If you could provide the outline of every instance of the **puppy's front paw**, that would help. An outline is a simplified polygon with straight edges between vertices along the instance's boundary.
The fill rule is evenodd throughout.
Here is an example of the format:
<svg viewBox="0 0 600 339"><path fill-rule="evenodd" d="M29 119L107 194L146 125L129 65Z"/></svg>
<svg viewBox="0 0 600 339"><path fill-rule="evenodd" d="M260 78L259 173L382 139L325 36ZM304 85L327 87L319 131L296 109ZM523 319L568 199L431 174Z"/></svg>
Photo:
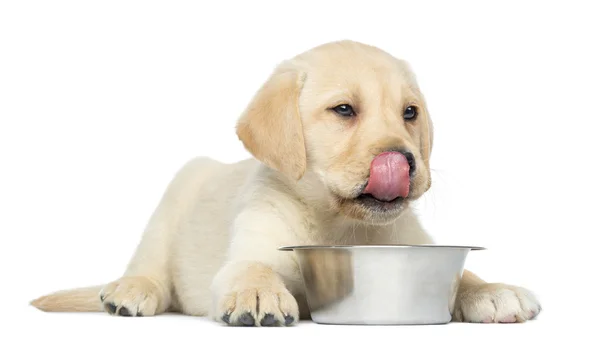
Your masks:
<svg viewBox="0 0 600 339"><path fill-rule="evenodd" d="M235 326L288 326L294 324L298 319L298 306L296 300L287 289L274 287L261 287L255 288L249 287L236 290L224 295L219 302L219 309L217 313L220 317L219 321Z"/></svg>
<svg viewBox="0 0 600 339"><path fill-rule="evenodd" d="M453 320L456 321L486 323L509 323L522 322L533 319L538 315L541 310L540 304L534 295L529 291L520 287L501 284L483 284L481 285L468 288L460 293L457 297Z"/></svg>
<svg viewBox="0 0 600 339"><path fill-rule="evenodd" d="M258 262L232 262L222 268L216 276L211 287L213 291L213 319L234 326L290 326L299 320L299 310L297 302L293 296L287 289L281 277L269 267Z"/></svg>

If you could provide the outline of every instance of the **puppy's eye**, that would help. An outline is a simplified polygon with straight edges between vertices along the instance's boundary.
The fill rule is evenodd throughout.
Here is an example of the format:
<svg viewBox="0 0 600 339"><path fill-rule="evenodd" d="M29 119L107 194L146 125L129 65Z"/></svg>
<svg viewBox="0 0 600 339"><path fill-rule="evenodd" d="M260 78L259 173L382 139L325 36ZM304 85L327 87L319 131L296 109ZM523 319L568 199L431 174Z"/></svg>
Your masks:
<svg viewBox="0 0 600 339"><path fill-rule="evenodd" d="M353 110L352 106L345 104L341 104L343 105L339 105L331 109L334 111L338 114L342 116L347 117L354 116L355 114L354 110Z"/></svg>
<svg viewBox="0 0 600 339"><path fill-rule="evenodd" d="M406 120L413 120L416 118L417 114L417 108L414 106L410 106L406 108L403 114L403 118Z"/></svg>

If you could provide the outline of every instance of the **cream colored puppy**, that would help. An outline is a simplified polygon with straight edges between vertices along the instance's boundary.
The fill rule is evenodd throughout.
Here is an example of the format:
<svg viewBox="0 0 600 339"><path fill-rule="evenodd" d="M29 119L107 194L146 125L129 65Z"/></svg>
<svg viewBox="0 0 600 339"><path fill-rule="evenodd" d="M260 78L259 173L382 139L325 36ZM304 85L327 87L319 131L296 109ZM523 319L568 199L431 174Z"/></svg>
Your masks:
<svg viewBox="0 0 600 339"><path fill-rule="evenodd" d="M230 165L205 158L193 159L174 177L152 217L134 255L122 277L106 285L62 291L34 300L31 304L45 311L103 311L120 316L152 316L168 311L211 317L217 321L233 325L262 326L290 325L309 317L299 269L293 252L277 251L280 246L307 244L428 244L432 242L411 210L411 202L422 196L431 186L429 163L432 146L432 122L423 96L407 64L377 48L352 41L341 41L318 46L280 64L260 89L239 120L236 133L254 158ZM453 314L454 321L481 322L519 322L534 318L540 312L540 305L532 293L520 287L487 283L465 270L460 285Z"/></svg>

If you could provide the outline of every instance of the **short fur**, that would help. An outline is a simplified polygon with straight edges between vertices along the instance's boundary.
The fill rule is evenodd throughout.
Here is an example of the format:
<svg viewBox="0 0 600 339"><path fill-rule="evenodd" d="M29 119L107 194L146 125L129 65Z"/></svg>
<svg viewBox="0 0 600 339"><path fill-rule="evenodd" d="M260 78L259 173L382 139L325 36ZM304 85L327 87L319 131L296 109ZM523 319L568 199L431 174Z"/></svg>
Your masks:
<svg viewBox="0 0 600 339"><path fill-rule="evenodd" d="M406 63L373 46L351 41L339 41L318 46L280 64L256 94L237 124L237 135L254 158L231 164L223 164L208 158L194 158L176 174L157 207L123 276L107 285L59 292L32 301L33 306L46 311L107 311L115 315L151 316L170 311L199 316L206 316L231 325L291 325L309 316L298 266L293 253L278 251L279 246L309 244L431 244L433 239L423 230L409 203L421 197L431 186L429 162L433 144L433 124L423 96L412 72ZM455 321L484 322L519 322L534 318L542 309L532 293L522 287L487 283L466 270L459 285L453 315ZM407 199L373 208L356 200L368 179L371 160L380 152L400 148L412 152L415 157L416 170ZM351 104L357 114L353 117L341 117L330 109L341 104ZM409 104L418 107L418 115L415 121L404 121L402 113Z"/></svg>

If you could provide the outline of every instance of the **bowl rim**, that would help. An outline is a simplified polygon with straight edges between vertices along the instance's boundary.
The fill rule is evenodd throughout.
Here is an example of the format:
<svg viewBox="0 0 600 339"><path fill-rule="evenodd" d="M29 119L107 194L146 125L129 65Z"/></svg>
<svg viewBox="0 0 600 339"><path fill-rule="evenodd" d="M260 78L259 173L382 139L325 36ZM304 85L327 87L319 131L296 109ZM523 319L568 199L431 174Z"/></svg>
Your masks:
<svg viewBox="0 0 600 339"><path fill-rule="evenodd" d="M479 246L457 245L426 244L413 245L405 244L380 244L376 245L303 245L287 246L279 247L278 250L283 251L292 251L298 249L350 249L373 248L442 248L465 249L474 250L486 250L486 248Z"/></svg>

